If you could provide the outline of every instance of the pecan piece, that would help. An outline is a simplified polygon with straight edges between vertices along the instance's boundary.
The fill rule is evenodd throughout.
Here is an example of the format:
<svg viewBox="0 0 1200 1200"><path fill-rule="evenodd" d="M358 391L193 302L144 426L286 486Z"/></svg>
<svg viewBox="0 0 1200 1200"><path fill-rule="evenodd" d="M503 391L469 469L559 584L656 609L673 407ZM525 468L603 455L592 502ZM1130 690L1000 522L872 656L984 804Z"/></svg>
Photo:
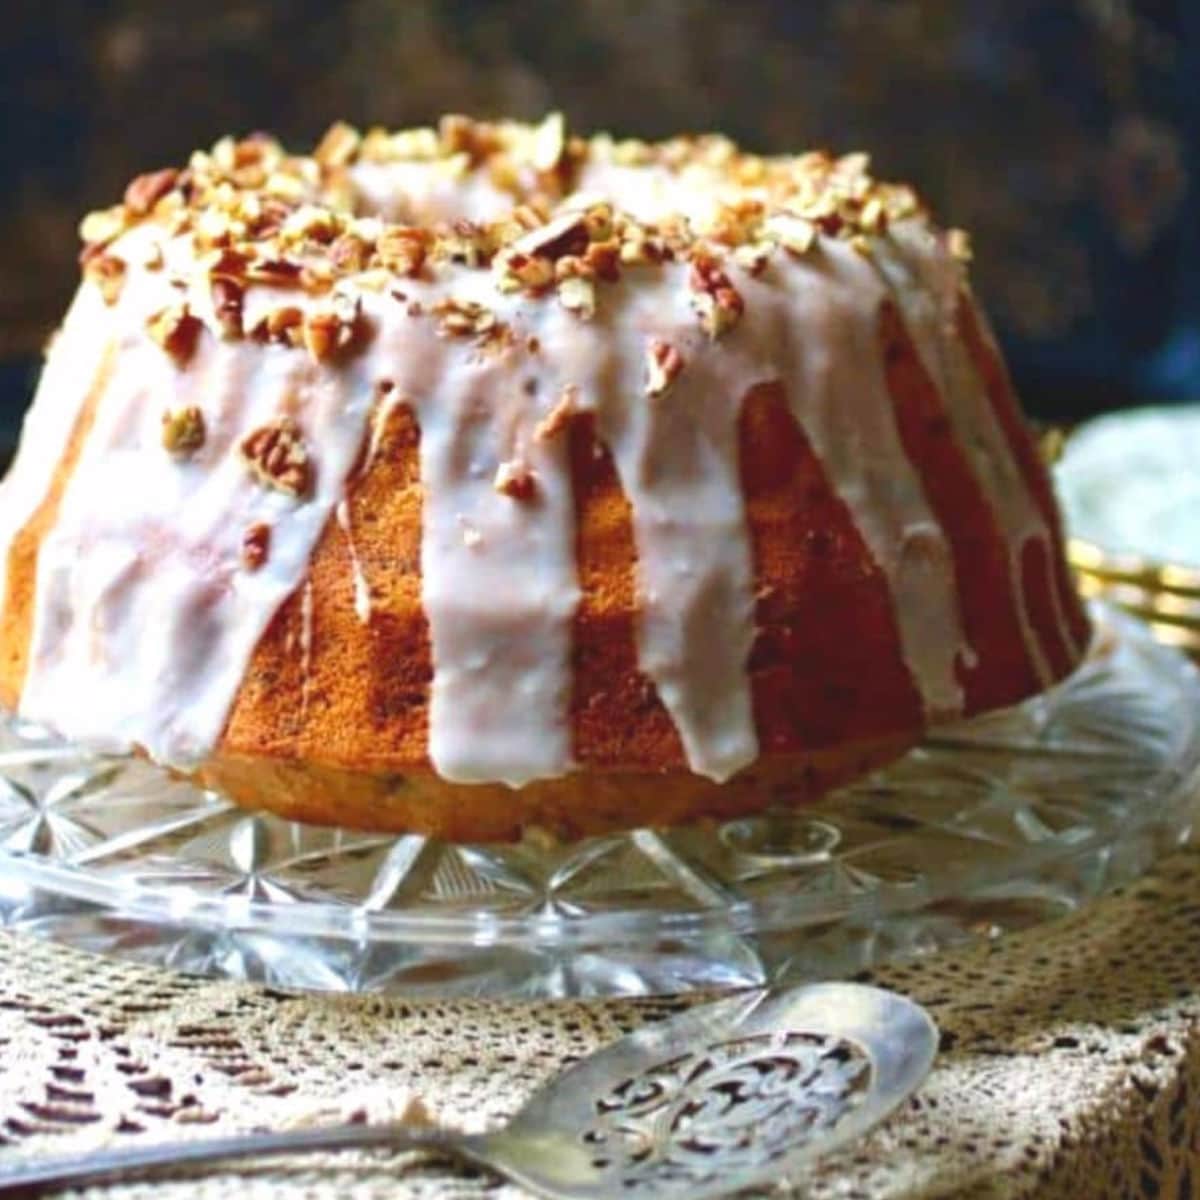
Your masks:
<svg viewBox="0 0 1200 1200"><path fill-rule="evenodd" d="M550 172L555 170L562 161L567 148L566 129L565 119L561 111L548 114L534 132L531 154L531 163L538 172Z"/></svg>
<svg viewBox="0 0 1200 1200"><path fill-rule="evenodd" d="M105 304L112 306L119 298L124 285L127 270L125 261L115 255L101 253L88 257L84 269L84 276L98 286Z"/></svg>
<svg viewBox="0 0 1200 1200"><path fill-rule="evenodd" d="M88 246L102 246L112 241L124 231L128 223L128 215L123 206L117 206L107 209L93 211L84 216L79 227L80 239Z"/></svg>
<svg viewBox="0 0 1200 1200"><path fill-rule="evenodd" d="M334 302L314 309L308 313L304 320L303 331L304 344L315 361L321 363L333 360L353 348L360 339L362 322L361 315L361 301L342 297L335 297Z"/></svg>
<svg viewBox="0 0 1200 1200"><path fill-rule="evenodd" d="M685 361L678 350L668 343L655 339L649 345L646 358L646 379L645 394L649 397L658 397L667 392L684 367Z"/></svg>
<svg viewBox="0 0 1200 1200"><path fill-rule="evenodd" d="M472 221L460 219L447 228L441 229L432 246L432 254L437 261L461 263L470 267L479 267L490 261L495 249L493 238L486 229Z"/></svg>
<svg viewBox="0 0 1200 1200"><path fill-rule="evenodd" d="M554 282L555 273L553 262L549 259L536 255L528 254L510 247L496 256L493 265L497 286L503 292L513 292L524 290L535 292L544 289Z"/></svg>
<svg viewBox="0 0 1200 1200"><path fill-rule="evenodd" d="M522 501L530 500L535 496L537 488L534 472L525 463L514 460L501 463L494 478L494 487L497 492L515 500Z"/></svg>
<svg viewBox="0 0 1200 1200"><path fill-rule="evenodd" d="M367 241L353 233L346 233L337 238L330 247L330 260L339 271L346 273L359 273L366 269L370 259L371 247Z"/></svg>
<svg viewBox="0 0 1200 1200"><path fill-rule="evenodd" d="M590 240L588 214L581 211L563 213L525 234L512 243L511 249L516 252L553 259L569 254L582 254L588 245Z"/></svg>
<svg viewBox="0 0 1200 1200"><path fill-rule="evenodd" d="M376 252L383 266L401 275L414 276L419 273L426 257L429 237L425 231L401 226L392 226L382 232L376 243Z"/></svg>
<svg viewBox="0 0 1200 1200"><path fill-rule="evenodd" d="M465 337L475 334L484 335L492 331L496 325L495 313L475 301L447 298L437 302L431 310L438 319L437 332L441 337Z"/></svg>
<svg viewBox="0 0 1200 1200"><path fill-rule="evenodd" d="M343 122L336 122L326 131L312 155L322 167L340 167L348 165L356 157L362 141L361 136L355 128Z"/></svg>
<svg viewBox="0 0 1200 1200"><path fill-rule="evenodd" d="M270 341L289 346L299 346L303 340L303 330L304 314L300 308L293 306L283 306L271 311L259 319L252 331L252 336L257 340Z"/></svg>
<svg viewBox="0 0 1200 1200"><path fill-rule="evenodd" d="M562 306L583 320L590 320L596 313L596 293L594 280L586 274L565 276L557 285L557 295Z"/></svg>
<svg viewBox="0 0 1200 1200"><path fill-rule="evenodd" d="M185 456L200 448L204 443L206 435L206 428L203 415L200 409L192 405L164 411L162 415L162 444L169 453L179 456Z"/></svg>
<svg viewBox="0 0 1200 1200"><path fill-rule="evenodd" d="M240 456L254 477L262 484L297 498L302 498L309 492L312 482L312 465L305 442L297 424L290 417L282 417L253 431L244 437L238 447Z"/></svg>
<svg viewBox="0 0 1200 1200"><path fill-rule="evenodd" d="M271 530L267 523L259 522L248 527L244 532L241 545L241 561L248 571L256 571L266 562L269 555Z"/></svg>
<svg viewBox="0 0 1200 1200"><path fill-rule="evenodd" d="M237 340L243 336L243 313L244 289L242 285L234 280L226 277L215 277L211 284L211 293L215 315L221 330L222 336L227 340Z"/></svg>
<svg viewBox="0 0 1200 1200"><path fill-rule="evenodd" d="M247 278L255 282L283 288L302 286L304 269L300 263L281 258L260 260L248 265Z"/></svg>
<svg viewBox="0 0 1200 1200"><path fill-rule="evenodd" d="M579 390L576 385L568 384L563 389L554 407L534 428L533 437L535 441L542 442L555 438L566 429L578 408Z"/></svg>
<svg viewBox="0 0 1200 1200"><path fill-rule="evenodd" d="M152 316L147 323L147 330L153 341L169 354L177 366L185 366L194 353L203 323L191 313L186 303L169 305Z"/></svg>
<svg viewBox="0 0 1200 1200"><path fill-rule="evenodd" d="M145 216L153 209L157 201L173 189L179 176L179 171L173 167L142 174L133 179L127 187L124 194L124 203L129 212L136 216Z"/></svg>
<svg viewBox="0 0 1200 1200"><path fill-rule="evenodd" d="M693 260L689 279L691 305L699 316L702 328L710 338L715 339L735 326L743 315L744 303L741 295L734 287L716 259L707 254L698 254Z"/></svg>

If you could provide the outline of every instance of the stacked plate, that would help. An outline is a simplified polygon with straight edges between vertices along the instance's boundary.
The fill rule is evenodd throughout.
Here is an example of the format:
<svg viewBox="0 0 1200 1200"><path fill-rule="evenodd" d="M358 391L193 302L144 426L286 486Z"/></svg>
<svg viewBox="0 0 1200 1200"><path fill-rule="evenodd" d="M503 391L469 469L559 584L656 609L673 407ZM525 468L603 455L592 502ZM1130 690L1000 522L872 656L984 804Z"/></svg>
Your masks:
<svg viewBox="0 0 1200 1200"><path fill-rule="evenodd" d="M1109 599L1145 620L1159 638L1200 657L1200 405L1120 411L1086 423L1068 439L1055 471L1069 534L1068 552L1085 596Z"/></svg>

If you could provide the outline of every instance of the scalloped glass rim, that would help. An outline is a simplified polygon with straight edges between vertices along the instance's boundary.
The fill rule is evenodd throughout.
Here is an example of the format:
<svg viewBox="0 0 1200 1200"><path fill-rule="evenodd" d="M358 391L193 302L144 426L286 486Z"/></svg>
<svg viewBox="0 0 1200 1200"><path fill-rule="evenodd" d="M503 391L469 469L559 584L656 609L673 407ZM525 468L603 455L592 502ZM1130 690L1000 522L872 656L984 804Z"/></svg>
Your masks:
<svg viewBox="0 0 1200 1200"><path fill-rule="evenodd" d="M853 966L1039 920L1141 873L1158 853L1189 836L1200 763L1200 674L1182 655L1158 644L1130 617L1096 606L1097 636L1087 661L1071 679L1024 705L943 730L900 761L809 808L687 830L641 831L561 846L445 847L419 839L315 829L251 814L140 763L86 756L8 721L0 779L38 821L60 800L40 799L16 775L33 763L53 786L84 765L94 774L75 789L121 826L95 845L0 850L0 922L64 941L176 964L179 940L194 934L204 946L245 934L254 957L196 951L182 965L218 975L350 990L398 987L509 995L636 994L663 989L650 958L671 959L670 989L763 982L844 970L847 939L859 940ZM465 864L500 885L487 894L446 888L405 893L406 876L419 856ZM152 849L176 830L213 824L219 833L166 855ZM337 898L313 899L306 869L333 870ZM624 878L623 854L656 875L644 894ZM425 954L439 964L427 980L404 964ZM310 970L280 966L280 955L313 956ZM562 967L588 959L587 979L562 978ZM230 855L242 865L209 870L209 854ZM138 935L104 942L108 922ZM156 808L155 787L186 803ZM365 874L354 864L374 856L382 863ZM278 858L279 840L299 852ZM135 797L150 787L146 811ZM109 852L125 857L100 866Z"/></svg>

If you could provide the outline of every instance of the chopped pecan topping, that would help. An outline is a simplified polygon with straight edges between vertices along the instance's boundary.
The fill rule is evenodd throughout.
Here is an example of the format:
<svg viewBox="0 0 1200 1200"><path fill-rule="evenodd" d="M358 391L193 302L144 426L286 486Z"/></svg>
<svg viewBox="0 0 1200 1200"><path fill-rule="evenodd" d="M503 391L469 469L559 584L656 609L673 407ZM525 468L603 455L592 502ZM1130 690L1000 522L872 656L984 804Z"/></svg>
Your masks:
<svg viewBox="0 0 1200 1200"><path fill-rule="evenodd" d="M147 330L153 341L168 353L178 366L186 365L194 353L203 323L191 313L186 303L179 303L167 307L154 314L147 323Z"/></svg>
<svg viewBox="0 0 1200 1200"><path fill-rule="evenodd" d="M493 311L474 301L447 298L439 301L433 305L432 312L438 318L437 331L441 337L462 337L487 334L496 328L496 318Z"/></svg>
<svg viewBox="0 0 1200 1200"><path fill-rule="evenodd" d="M249 526L244 532L241 547L241 559L247 570L256 571L268 560L270 548L271 528L266 523L258 522Z"/></svg>
<svg viewBox="0 0 1200 1200"><path fill-rule="evenodd" d="M648 143L639 139L629 138L616 143L612 149L612 160L619 165L630 166L644 165L653 161L654 154L653 149Z"/></svg>
<svg viewBox="0 0 1200 1200"><path fill-rule="evenodd" d="M361 300L337 295L332 301L310 311L304 319L303 332L304 343L314 360L318 362L328 362L338 358L348 352L360 342L363 329L361 309Z"/></svg>
<svg viewBox="0 0 1200 1200"><path fill-rule="evenodd" d="M154 271L161 270L165 264L165 258L162 245L158 242L153 242L148 246L143 259L143 265L147 270Z"/></svg>
<svg viewBox="0 0 1200 1200"><path fill-rule="evenodd" d="M246 278L251 281L281 288L302 286L304 269L302 264L288 259L280 258L259 259L247 265Z"/></svg>
<svg viewBox="0 0 1200 1200"><path fill-rule="evenodd" d="M326 131L314 152L313 156L319 164L325 167L342 167L352 162L357 155L363 139L355 128L343 122L336 122Z"/></svg>
<svg viewBox="0 0 1200 1200"><path fill-rule="evenodd" d="M883 200L878 196L870 196L862 206L859 216L859 224L864 232L875 235L881 235L886 232L888 221L888 214Z"/></svg>
<svg viewBox="0 0 1200 1200"><path fill-rule="evenodd" d="M245 279L249 265L250 259L247 253L229 247L225 247L218 250L210 265L209 270L210 277L215 278L220 277L240 281Z"/></svg>
<svg viewBox="0 0 1200 1200"><path fill-rule="evenodd" d="M194 230L196 245L202 250L227 246L233 238L233 219L226 213L214 208L202 209L194 222Z"/></svg>
<svg viewBox="0 0 1200 1200"><path fill-rule="evenodd" d="M628 224L621 232L619 255L621 264L627 266L641 266L661 262L666 256L666 248L662 241L642 226Z"/></svg>
<svg viewBox="0 0 1200 1200"><path fill-rule="evenodd" d="M480 126L470 118L464 115L451 113L441 117L438 127L438 141L441 152L447 157L464 154L473 159L479 156L484 149Z"/></svg>
<svg viewBox="0 0 1200 1200"><path fill-rule="evenodd" d="M515 252L552 259L556 259L568 254L580 254L586 249L590 240L586 213L579 211L565 213L529 231L512 243L510 249Z"/></svg>
<svg viewBox="0 0 1200 1200"><path fill-rule="evenodd" d="M595 282L589 275L580 274L566 276L557 283L558 298L564 308L583 319L588 321L594 316L596 309L596 295Z"/></svg>
<svg viewBox="0 0 1200 1200"><path fill-rule="evenodd" d="M611 204L603 202L591 206L583 212L589 241L595 243L608 241L614 238L616 231L614 215Z"/></svg>
<svg viewBox="0 0 1200 1200"><path fill-rule="evenodd" d="M773 237L791 254L801 256L807 253L814 245L817 237L817 227L808 219L790 214L778 214L769 218L765 223L765 231Z"/></svg>
<svg viewBox="0 0 1200 1200"><path fill-rule="evenodd" d="M357 274L365 271L371 259L372 247L368 242L354 233L346 233L337 238L330 248L331 262L338 271L350 274Z"/></svg>
<svg viewBox="0 0 1200 1200"><path fill-rule="evenodd" d="M252 333L256 339L270 341L289 346L300 346L303 341L303 332L304 316L303 310L295 306L282 306L271 311L259 319Z"/></svg>
<svg viewBox="0 0 1200 1200"><path fill-rule="evenodd" d="M123 205L119 205L112 208L90 212L81 221L79 231L80 237L85 245L103 246L112 241L124 231L128 224L128 215Z"/></svg>
<svg viewBox="0 0 1200 1200"><path fill-rule="evenodd" d="M301 269L298 278L299 286L308 293L315 295L322 295L328 292L333 286L336 277L333 265L327 261L313 260L304 265Z"/></svg>
<svg viewBox="0 0 1200 1200"><path fill-rule="evenodd" d="M472 221L460 220L447 229L440 231L431 248L433 258L437 261L461 263L470 267L479 267L490 260L496 249L494 241L488 230Z"/></svg>
<svg viewBox="0 0 1200 1200"><path fill-rule="evenodd" d="M689 279L691 307L697 312L703 329L709 337L715 339L735 326L743 315L744 303L740 294L734 287L716 259L706 254L697 254L693 259Z"/></svg>
<svg viewBox="0 0 1200 1200"><path fill-rule="evenodd" d="M124 194L124 204L131 214L138 216L145 216L153 209L157 201L173 189L179 176L179 171L171 167L137 176L127 187Z"/></svg>
<svg viewBox="0 0 1200 1200"><path fill-rule="evenodd" d="M615 282L619 277L621 243L616 238L602 241L596 241L589 245L583 256L583 261L596 277L607 282Z"/></svg>
<svg viewBox="0 0 1200 1200"><path fill-rule="evenodd" d="M167 451L174 455L183 456L191 453L203 446L206 436L206 428L203 415L200 409L193 405L163 411L162 417L162 444Z"/></svg>
<svg viewBox="0 0 1200 1200"><path fill-rule="evenodd" d="M283 223L280 232L282 238L288 242L301 242L308 239L324 244L330 243L337 235L344 222L329 208L307 203L289 214Z"/></svg>
<svg viewBox="0 0 1200 1200"><path fill-rule="evenodd" d="M382 232L376 242L376 253L384 267L401 275L416 276L420 271L426 259L430 236L426 231L412 227L392 226Z"/></svg>
<svg viewBox="0 0 1200 1200"><path fill-rule="evenodd" d="M498 290L542 297L555 287L559 301L583 319L595 312L601 287L627 267L692 261L691 300L707 333L715 339L742 317L745 302L724 272L761 273L778 245L797 256L811 252L819 236L841 240L866 255L899 219L928 219L912 188L873 180L864 155L755 156L720 136L681 137L655 144L572 137L561 114L552 113L538 125L475 121L451 114L435 128L361 134L342 122L331 127L311 157L292 156L266 135L221 139L210 151L194 153L183 171L168 169L140 176L127 187L123 205L89 215L82 224L85 272L115 300L124 270L100 257L113 240L142 217L154 220L168 238L187 238L214 282L218 326L228 338L242 335L242 289L254 283L301 289L314 299L336 295L338 279L352 276L359 291L390 289L399 276L437 277L448 262L491 269ZM357 196L348 166L357 161L429 163L437 178L452 182L473 173L510 195L512 210L487 224L460 221L426 230L356 215ZM692 215L665 214L653 223L641 223L608 202L568 210L557 206L585 162L636 165L682 174L693 168L716 181L718 203ZM440 312L439 330L447 336L482 335L484 349L502 348L511 330L480 306L471 311L455 305ZM322 314L314 323L310 349L317 355L334 355L346 336L339 323ZM253 336L288 342L299 326L258 317ZM950 232L946 252L964 260L970 255L965 235ZM184 258L164 243L165 256L173 268ZM148 269L167 264L152 249Z"/></svg>
<svg viewBox="0 0 1200 1200"><path fill-rule="evenodd" d="M648 397L657 397L663 395L671 386L685 366L685 361L676 347L655 338L649 345L646 358L646 381L645 392Z"/></svg>
<svg viewBox="0 0 1200 1200"><path fill-rule="evenodd" d="M84 276L98 286L105 304L112 306L119 298L124 285L127 267L124 260L112 254L100 253L89 257L84 268Z"/></svg>
<svg viewBox="0 0 1200 1200"><path fill-rule="evenodd" d="M551 260L510 248L495 257L493 264L497 287L503 292L527 291L538 292L548 287L554 282L555 274L554 264Z"/></svg>
<svg viewBox="0 0 1200 1200"><path fill-rule="evenodd" d="M514 460L501 463L494 478L494 487L496 491L515 500L524 501L532 499L536 493L537 487L535 474L528 465L519 461Z"/></svg>
<svg viewBox="0 0 1200 1200"><path fill-rule="evenodd" d="M753 276L758 277L764 272L771 257L774 248L773 244L767 241L749 242L734 249L731 256L733 261Z"/></svg>
<svg viewBox="0 0 1200 1200"><path fill-rule="evenodd" d="M251 432L239 443L239 455L257 480L266 486L283 492L297 498L302 498L309 492L312 482L312 464L300 430L290 417L282 417Z"/></svg>
<svg viewBox="0 0 1200 1200"><path fill-rule="evenodd" d="M553 172L563 160L567 148L566 127L565 118L561 112L555 112L548 115L534 131L531 162L535 169L541 172Z"/></svg>
<svg viewBox="0 0 1200 1200"><path fill-rule="evenodd" d="M228 340L237 340L243 336L243 319L244 289L241 284L232 279L224 277L215 277L211 283L211 294L215 316L220 327L222 337Z"/></svg>
<svg viewBox="0 0 1200 1200"><path fill-rule="evenodd" d="M534 427L533 439L540 442L549 440L557 436L566 429L578 406L578 387L574 385L566 385L553 409Z"/></svg>

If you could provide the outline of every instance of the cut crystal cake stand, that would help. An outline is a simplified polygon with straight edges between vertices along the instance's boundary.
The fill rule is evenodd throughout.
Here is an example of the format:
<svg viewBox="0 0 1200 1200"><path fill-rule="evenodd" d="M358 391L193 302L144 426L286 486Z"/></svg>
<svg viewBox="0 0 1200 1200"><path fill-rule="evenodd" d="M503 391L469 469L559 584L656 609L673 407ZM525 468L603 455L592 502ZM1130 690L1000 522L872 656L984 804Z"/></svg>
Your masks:
<svg viewBox="0 0 1200 1200"><path fill-rule="evenodd" d="M991 936L1061 914L1144 871L1160 853L1189 836L1200 773L1200 676L1181 655L1158 644L1132 618L1097 608L1097 635L1086 663L1061 686L1016 708L943 730L899 761L812 807L678 830L635 832L561 844L533 836L513 846L455 846L414 836L379 835L306 826L248 812L142 762L86 754L10 717L0 728L0 923L66 944L200 973L313 989L534 997L662 993L843 976L891 957L926 953L971 936Z"/></svg>

